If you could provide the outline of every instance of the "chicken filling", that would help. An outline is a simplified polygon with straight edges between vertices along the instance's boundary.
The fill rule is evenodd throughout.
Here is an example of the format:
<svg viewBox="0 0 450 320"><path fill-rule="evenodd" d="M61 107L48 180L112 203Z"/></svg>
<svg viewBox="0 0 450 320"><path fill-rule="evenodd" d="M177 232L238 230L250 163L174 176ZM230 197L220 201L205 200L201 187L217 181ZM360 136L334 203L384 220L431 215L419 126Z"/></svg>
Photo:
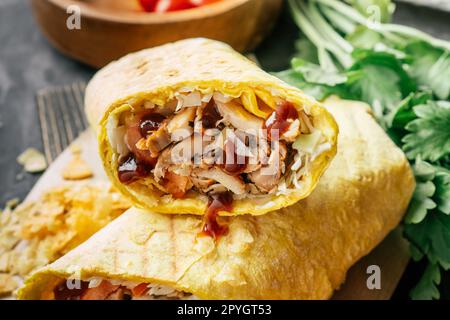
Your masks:
<svg viewBox="0 0 450 320"><path fill-rule="evenodd" d="M167 286L144 283L136 283L127 281L107 280L99 278L92 278L87 281L75 280L70 279L62 281L53 289L52 296L53 300L193 300L197 298L192 294L177 290Z"/></svg>
<svg viewBox="0 0 450 320"><path fill-rule="evenodd" d="M148 101L128 106L125 111L110 115L107 130L109 142L113 150L113 160L117 165L118 178L124 185L140 184L151 186L163 195L169 194L176 198L183 198L193 192L210 196L214 194L228 192L232 194L234 199L262 196L269 194L283 194L300 187L309 165L318 155L331 147L319 130L315 129L311 117L304 111L298 111L291 102L278 100L276 109L265 119L255 116L245 109L240 98L227 97L220 93L203 95L196 91L187 93L178 93L174 99L161 107ZM268 105L259 106L267 110Z"/></svg>

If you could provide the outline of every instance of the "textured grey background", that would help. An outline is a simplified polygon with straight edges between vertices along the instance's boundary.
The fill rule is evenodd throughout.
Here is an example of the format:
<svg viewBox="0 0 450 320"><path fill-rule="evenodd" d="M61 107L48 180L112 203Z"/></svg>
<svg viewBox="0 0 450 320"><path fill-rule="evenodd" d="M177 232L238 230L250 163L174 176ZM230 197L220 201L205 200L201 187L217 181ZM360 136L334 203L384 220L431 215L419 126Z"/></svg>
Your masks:
<svg viewBox="0 0 450 320"><path fill-rule="evenodd" d="M7 200L17 197L23 199L36 181L40 176L23 173L21 167L16 162L16 157L24 150L30 146L42 150L42 144L35 100L37 90L55 85L70 84L76 81L86 81L91 77L95 70L62 56L48 44L38 29L32 16L27 0L0 0L0 206L4 206ZM270 71L280 70L286 67L293 50L293 43L298 34L297 30L285 13L281 18L273 34L257 49L257 54L264 68ZM438 37L450 40L450 14L403 4L398 6L395 17L395 22L417 27ZM408 273L414 279L414 269ZM405 291L409 284L404 285Z"/></svg>

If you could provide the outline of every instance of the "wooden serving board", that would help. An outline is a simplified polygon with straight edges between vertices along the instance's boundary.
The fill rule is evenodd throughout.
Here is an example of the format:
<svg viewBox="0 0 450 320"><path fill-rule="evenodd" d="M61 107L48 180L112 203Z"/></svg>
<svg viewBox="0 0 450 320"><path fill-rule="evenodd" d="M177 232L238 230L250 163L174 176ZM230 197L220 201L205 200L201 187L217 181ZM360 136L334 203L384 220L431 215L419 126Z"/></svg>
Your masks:
<svg viewBox="0 0 450 320"><path fill-rule="evenodd" d="M408 246L407 242L402 238L400 230L396 229L390 234L386 238L383 242L368 255L355 264L348 272L346 281L340 289L334 294L333 299L342 300L383 300L390 299L409 261ZM38 199L42 192L56 186L60 186L65 183L60 173L73 157L71 150L68 148L54 161L33 188L25 200L34 200ZM82 149L82 157L90 166L94 173L93 177L90 181L106 182L107 178L103 170L102 165L97 150L97 144L93 132L89 130L85 130L73 143ZM367 286L367 280L370 274L367 274L367 268L372 265L380 266L381 274L381 289L368 290ZM84 180L76 183L85 183L90 180Z"/></svg>

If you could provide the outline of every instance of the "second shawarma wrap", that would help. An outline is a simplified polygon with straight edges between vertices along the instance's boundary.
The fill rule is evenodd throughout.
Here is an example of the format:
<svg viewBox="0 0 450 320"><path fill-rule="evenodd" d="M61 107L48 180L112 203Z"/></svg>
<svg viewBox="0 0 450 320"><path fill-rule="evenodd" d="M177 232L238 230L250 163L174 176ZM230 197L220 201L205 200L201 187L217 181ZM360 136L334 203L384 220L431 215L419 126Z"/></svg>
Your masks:
<svg viewBox="0 0 450 320"><path fill-rule="evenodd" d="M97 128L100 154L107 173L115 186L138 206L164 213L177 213L204 214L208 205L213 206L220 215L263 214L292 204L309 195L336 152L337 127L333 118L320 104L297 89L264 72L253 63L223 43L206 39L189 39L128 55L101 70L88 85L86 96L86 111L91 124Z"/></svg>
<svg viewBox="0 0 450 320"><path fill-rule="evenodd" d="M193 299L327 299L341 285L350 266L373 249L399 222L410 201L415 185L413 175L406 158L363 107L359 103L330 101L330 110L338 122L341 130L338 154L312 194L292 206L260 216L219 217L220 221L228 224L229 231L217 241L199 234L202 224L202 217L191 215L174 215L160 214L132 208L76 249L31 276L19 292L19 299Z"/></svg>

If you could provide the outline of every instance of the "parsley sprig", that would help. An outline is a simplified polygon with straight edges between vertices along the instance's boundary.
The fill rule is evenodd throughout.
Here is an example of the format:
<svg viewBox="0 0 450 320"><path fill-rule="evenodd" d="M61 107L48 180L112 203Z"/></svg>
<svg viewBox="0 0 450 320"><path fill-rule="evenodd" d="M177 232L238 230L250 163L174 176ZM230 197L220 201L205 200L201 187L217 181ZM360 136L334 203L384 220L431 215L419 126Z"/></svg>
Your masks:
<svg viewBox="0 0 450 320"><path fill-rule="evenodd" d="M390 0L288 0L293 19L301 31L301 38L296 42L297 53L291 62L291 68L275 75L321 100L334 94L343 98L359 100L370 104L379 122L398 146L402 148L410 161L415 174L417 186L404 221L404 235L410 241L411 255L415 261L427 259L427 266L419 282L409 294L414 299L437 299L441 296L438 289L441 279L441 271L450 269L450 53L450 42L438 39L410 27L389 23L395 6Z"/></svg>

